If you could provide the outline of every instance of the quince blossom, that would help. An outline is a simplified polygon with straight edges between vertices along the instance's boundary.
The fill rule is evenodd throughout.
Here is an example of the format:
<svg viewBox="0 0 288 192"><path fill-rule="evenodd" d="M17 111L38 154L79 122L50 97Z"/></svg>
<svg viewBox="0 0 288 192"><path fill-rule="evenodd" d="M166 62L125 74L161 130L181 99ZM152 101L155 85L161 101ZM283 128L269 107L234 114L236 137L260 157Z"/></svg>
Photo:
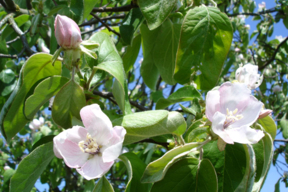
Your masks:
<svg viewBox="0 0 288 192"><path fill-rule="evenodd" d="M98 104L92 104L81 109L80 114L85 128L79 126L75 126L62 132L53 139L54 143L54 153L59 158L63 158L67 166L74 168L86 179L89 180L102 177L111 167L122 151L122 146L126 132L126 131L123 127L119 126L112 127L112 124L108 117L103 113Z"/></svg>
<svg viewBox="0 0 288 192"><path fill-rule="evenodd" d="M43 117L40 117L38 121L38 119L33 119L33 121L29 124L29 128L32 130L37 130L38 129L43 125L44 125L45 120L44 119Z"/></svg>
<svg viewBox="0 0 288 192"><path fill-rule="evenodd" d="M250 94L251 92L245 84L240 83L236 82L236 83L227 82L222 84L218 90L213 90L208 92L206 100L206 115L208 119L212 122L212 128L213 132L219 136L225 143L234 144L234 142L245 144L250 144L257 143L264 135L263 131L250 128L251 125L256 121L259 116L263 104Z"/></svg>
<svg viewBox="0 0 288 192"><path fill-rule="evenodd" d="M243 83L247 85L249 89L255 89L258 87L259 87L263 80L263 76L260 76L260 74L258 74L258 66L248 63L242 67L241 65L236 71L236 80L241 83Z"/></svg>
<svg viewBox="0 0 288 192"><path fill-rule="evenodd" d="M77 24L73 20L66 16L58 15L57 14L54 25L55 29L55 36L57 41L59 45L65 49L71 49L78 48L79 44L82 42L81 33L79 28Z"/></svg>

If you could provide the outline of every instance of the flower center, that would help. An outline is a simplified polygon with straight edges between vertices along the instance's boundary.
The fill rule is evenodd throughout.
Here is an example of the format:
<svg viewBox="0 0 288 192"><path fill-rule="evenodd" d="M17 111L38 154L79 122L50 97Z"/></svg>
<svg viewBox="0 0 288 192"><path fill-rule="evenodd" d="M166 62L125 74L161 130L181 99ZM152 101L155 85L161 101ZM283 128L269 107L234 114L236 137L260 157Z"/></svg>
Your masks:
<svg viewBox="0 0 288 192"><path fill-rule="evenodd" d="M80 141L78 144L79 148L85 153L88 153L92 155L99 154L100 152L100 150L102 146L97 144L96 140L92 138L90 134L88 133L87 132L86 139L85 141Z"/></svg>
<svg viewBox="0 0 288 192"><path fill-rule="evenodd" d="M237 108L233 111L229 111L228 107L226 110L227 112L226 119L224 123L224 128L230 127L228 126L239 120L243 118L243 115L236 115L238 111L238 108Z"/></svg>

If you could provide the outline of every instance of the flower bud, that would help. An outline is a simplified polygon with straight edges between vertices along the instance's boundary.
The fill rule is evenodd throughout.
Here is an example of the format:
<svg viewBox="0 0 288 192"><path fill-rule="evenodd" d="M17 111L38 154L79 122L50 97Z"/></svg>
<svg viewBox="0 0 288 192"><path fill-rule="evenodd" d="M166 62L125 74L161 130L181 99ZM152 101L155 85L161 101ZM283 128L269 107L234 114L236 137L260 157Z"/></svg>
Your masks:
<svg viewBox="0 0 288 192"><path fill-rule="evenodd" d="M79 28L77 24L71 19L65 16L57 15L55 21L54 25L55 31L55 36L59 45L63 48L66 49L73 49L78 48L79 44L82 42L81 33Z"/></svg>

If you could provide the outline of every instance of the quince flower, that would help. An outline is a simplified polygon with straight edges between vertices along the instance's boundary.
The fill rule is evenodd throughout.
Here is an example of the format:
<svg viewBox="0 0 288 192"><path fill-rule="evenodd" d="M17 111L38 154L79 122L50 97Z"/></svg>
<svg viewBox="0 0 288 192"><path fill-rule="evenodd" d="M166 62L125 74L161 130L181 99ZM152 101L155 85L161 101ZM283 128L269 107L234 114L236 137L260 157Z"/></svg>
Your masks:
<svg viewBox="0 0 288 192"><path fill-rule="evenodd" d="M38 129L43 125L44 125L45 120L44 119L43 117L40 117L38 121L38 119L33 119L33 121L29 124L29 128L32 130L37 130Z"/></svg>
<svg viewBox="0 0 288 192"><path fill-rule="evenodd" d="M258 74L258 66L248 63L242 67L241 65L236 71L236 80L241 83L243 83L247 85L249 89L255 89L258 87L259 87L263 80L263 76L260 76L260 74Z"/></svg>
<svg viewBox="0 0 288 192"><path fill-rule="evenodd" d="M59 45L65 49L71 49L78 48L79 44L82 42L81 33L79 28L77 24L73 20L66 16L58 15L57 14L54 25L55 31L55 36L57 41Z"/></svg>
<svg viewBox="0 0 288 192"><path fill-rule="evenodd" d="M86 106L81 109L80 114L85 128L79 126L75 126L62 132L53 138L54 144L54 154L59 158L63 158L67 166L71 168L75 168L85 179L89 180L102 177L111 167L122 151L122 146L126 132L126 131L123 127L119 126L112 127L112 124L108 117L103 113L97 103L92 105Z"/></svg>
<svg viewBox="0 0 288 192"><path fill-rule="evenodd" d="M225 143L234 144L234 142L245 144L250 144L257 143L264 135L263 131L250 128L250 127L257 119L260 113L263 104L250 94L251 92L246 85L238 82L234 83L227 82L222 84L218 90L213 90L208 92L206 100L206 115L208 119L212 122L212 128L213 132L219 136Z"/></svg>

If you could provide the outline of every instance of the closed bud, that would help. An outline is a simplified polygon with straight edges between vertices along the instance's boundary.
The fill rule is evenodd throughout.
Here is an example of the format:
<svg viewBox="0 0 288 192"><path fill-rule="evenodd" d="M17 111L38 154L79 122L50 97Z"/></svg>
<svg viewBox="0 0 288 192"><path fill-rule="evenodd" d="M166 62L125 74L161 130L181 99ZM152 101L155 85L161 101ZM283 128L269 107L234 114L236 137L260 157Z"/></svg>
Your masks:
<svg viewBox="0 0 288 192"><path fill-rule="evenodd" d="M55 29L55 36L59 45L64 49L73 49L78 48L79 44L82 42L81 33L79 28L77 24L71 19L65 16L57 15L55 21L54 25Z"/></svg>

